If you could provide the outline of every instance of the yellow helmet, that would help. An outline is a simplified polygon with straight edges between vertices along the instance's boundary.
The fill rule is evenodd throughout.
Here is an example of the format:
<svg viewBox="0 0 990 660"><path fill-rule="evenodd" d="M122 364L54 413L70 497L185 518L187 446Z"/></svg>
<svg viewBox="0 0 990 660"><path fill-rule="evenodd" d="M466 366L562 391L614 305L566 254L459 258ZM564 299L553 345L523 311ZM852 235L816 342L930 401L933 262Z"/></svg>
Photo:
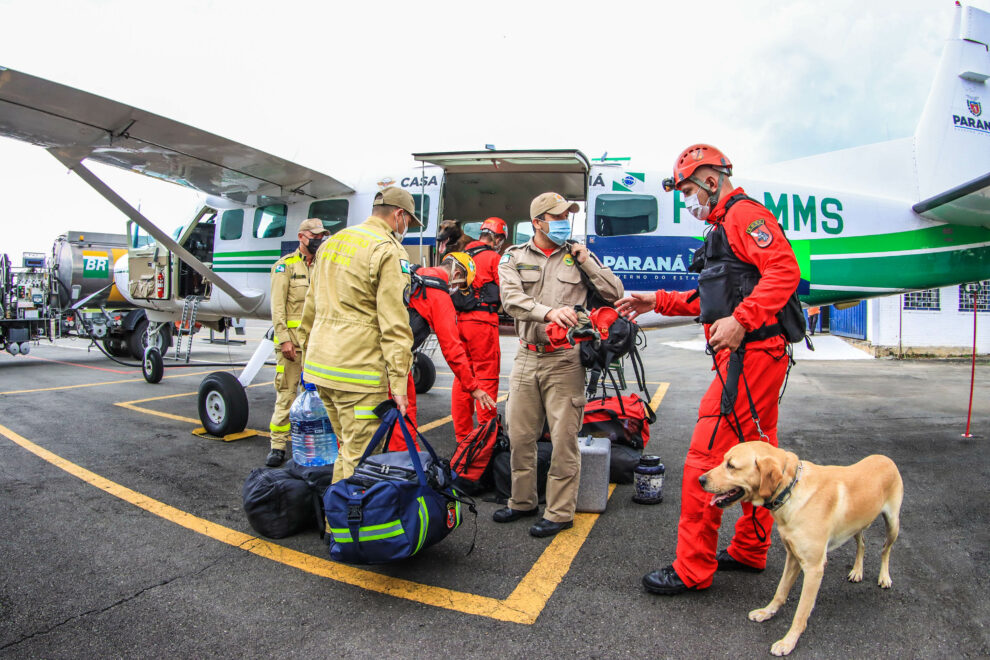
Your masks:
<svg viewBox="0 0 990 660"><path fill-rule="evenodd" d="M476 271L476 266L472 257L466 253L462 252L451 252L441 261L441 266L450 262L454 262L466 271L466 287L470 287L475 279Z"/></svg>

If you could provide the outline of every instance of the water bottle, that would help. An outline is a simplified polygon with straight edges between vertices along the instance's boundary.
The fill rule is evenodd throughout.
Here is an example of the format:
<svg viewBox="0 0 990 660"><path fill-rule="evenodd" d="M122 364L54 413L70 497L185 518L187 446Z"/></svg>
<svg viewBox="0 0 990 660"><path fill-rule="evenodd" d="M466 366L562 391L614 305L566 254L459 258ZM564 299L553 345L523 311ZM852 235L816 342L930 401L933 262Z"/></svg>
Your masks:
<svg viewBox="0 0 990 660"><path fill-rule="evenodd" d="M338 451L337 439L323 404L313 384L305 383L304 388L292 404L289 415L291 431L293 461L300 466L325 466L335 462Z"/></svg>

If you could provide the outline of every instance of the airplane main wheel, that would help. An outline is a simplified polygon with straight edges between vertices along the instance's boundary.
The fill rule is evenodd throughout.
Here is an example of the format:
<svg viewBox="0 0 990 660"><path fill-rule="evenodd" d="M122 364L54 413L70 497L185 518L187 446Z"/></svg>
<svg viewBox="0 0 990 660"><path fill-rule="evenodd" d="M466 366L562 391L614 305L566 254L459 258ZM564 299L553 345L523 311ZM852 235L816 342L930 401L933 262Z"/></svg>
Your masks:
<svg viewBox="0 0 990 660"><path fill-rule="evenodd" d="M245 391L242 385L232 374L225 372L214 372L203 379L198 390L198 409L200 419L205 429L209 434L220 437L243 431L247 424L248 412L248 403Z"/></svg>
<svg viewBox="0 0 990 660"><path fill-rule="evenodd" d="M163 379L164 368L163 359L160 351L156 347L151 347L146 350L142 364L142 372L146 382L154 384L158 383Z"/></svg>
<svg viewBox="0 0 990 660"><path fill-rule="evenodd" d="M422 394L428 392L434 384L436 379L436 368L433 362L427 355L417 352L414 356L413 368L412 368L415 390L417 394Z"/></svg>

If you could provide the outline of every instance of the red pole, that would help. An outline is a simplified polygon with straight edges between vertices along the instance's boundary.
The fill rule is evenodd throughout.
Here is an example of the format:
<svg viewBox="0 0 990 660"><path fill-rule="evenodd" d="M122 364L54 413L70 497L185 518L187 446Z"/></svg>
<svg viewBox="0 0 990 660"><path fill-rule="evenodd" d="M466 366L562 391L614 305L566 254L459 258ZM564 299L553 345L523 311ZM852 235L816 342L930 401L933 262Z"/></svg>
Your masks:
<svg viewBox="0 0 990 660"><path fill-rule="evenodd" d="M974 313L973 324L973 346L972 355L971 378L971 386L969 402L969 408L967 416L967 421L966 430L962 437L967 438L971 438L970 430L973 396L975 381L975 368L976 352L977 330L977 307L978 289L973 295L973 308Z"/></svg>

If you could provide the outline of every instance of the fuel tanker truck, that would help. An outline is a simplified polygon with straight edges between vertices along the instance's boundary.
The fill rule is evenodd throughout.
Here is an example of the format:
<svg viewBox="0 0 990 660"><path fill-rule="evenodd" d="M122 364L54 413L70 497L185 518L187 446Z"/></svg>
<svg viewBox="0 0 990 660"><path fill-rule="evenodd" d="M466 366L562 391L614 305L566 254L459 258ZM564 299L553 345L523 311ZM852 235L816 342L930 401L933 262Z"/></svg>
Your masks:
<svg viewBox="0 0 990 660"><path fill-rule="evenodd" d="M144 310L125 300L114 284L113 265L117 258L127 253L127 235L71 231L56 238L50 257L46 260L44 253L24 253L22 266L16 266L6 254L0 254L0 349L15 355L29 353L31 343L44 338L53 339L69 336L94 339L101 342L108 353L116 357L131 357L142 360L147 343L147 318ZM163 354L171 344L172 326L168 325L155 335L155 343Z"/></svg>
<svg viewBox="0 0 990 660"><path fill-rule="evenodd" d="M148 321L144 310L136 307L122 296L114 283L113 265L118 258L127 254L128 239L125 234L71 231L55 239L50 264L52 305L61 312L60 335L72 335L100 340L107 352L116 357L131 357L142 360L146 346ZM163 355L171 344L171 325L167 325L155 337L156 344Z"/></svg>

